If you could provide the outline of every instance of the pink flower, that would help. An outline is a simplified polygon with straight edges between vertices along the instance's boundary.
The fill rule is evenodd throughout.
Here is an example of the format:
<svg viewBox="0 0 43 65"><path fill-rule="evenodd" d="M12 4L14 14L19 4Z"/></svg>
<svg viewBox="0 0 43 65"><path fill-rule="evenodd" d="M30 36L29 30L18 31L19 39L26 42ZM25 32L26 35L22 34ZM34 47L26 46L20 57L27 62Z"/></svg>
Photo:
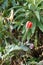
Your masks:
<svg viewBox="0 0 43 65"><path fill-rule="evenodd" d="M29 48L32 49L34 48L34 44L30 44Z"/></svg>

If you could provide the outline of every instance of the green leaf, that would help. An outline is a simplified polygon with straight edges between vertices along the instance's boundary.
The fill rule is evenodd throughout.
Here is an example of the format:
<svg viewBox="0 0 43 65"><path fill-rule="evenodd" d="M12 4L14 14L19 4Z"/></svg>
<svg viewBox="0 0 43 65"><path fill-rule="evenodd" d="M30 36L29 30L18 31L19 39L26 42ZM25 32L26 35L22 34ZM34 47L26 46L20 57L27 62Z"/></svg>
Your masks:
<svg viewBox="0 0 43 65"><path fill-rule="evenodd" d="M9 12L11 9L18 9L23 7L21 6L16 6L18 5L14 6L8 9Z"/></svg>
<svg viewBox="0 0 43 65"><path fill-rule="evenodd" d="M4 0L3 5L2 3L2 8L5 9L8 5L8 0Z"/></svg>
<svg viewBox="0 0 43 65"><path fill-rule="evenodd" d="M28 2L35 5L35 0L25 0Z"/></svg>
<svg viewBox="0 0 43 65"><path fill-rule="evenodd" d="M0 31L0 39L2 39L3 35Z"/></svg>
<svg viewBox="0 0 43 65"><path fill-rule="evenodd" d="M37 9L42 10L43 10L43 6L39 6L41 7L37 7Z"/></svg>
<svg viewBox="0 0 43 65"><path fill-rule="evenodd" d="M33 35L35 33L36 25L36 19L34 17L32 20L33 25L31 29Z"/></svg>
<svg viewBox="0 0 43 65"><path fill-rule="evenodd" d="M40 20L40 16L39 11L36 11L34 12L38 20L39 22Z"/></svg>
<svg viewBox="0 0 43 65"><path fill-rule="evenodd" d="M23 23L26 22L26 18L22 20L19 25L17 29L18 30L21 28L22 24L23 24L24 27L24 24Z"/></svg>
<svg viewBox="0 0 43 65"><path fill-rule="evenodd" d="M28 31L26 33L26 29L25 32L22 38L22 41L23 43L26 39Z"/></svg>
<svg viewBox="0 0 43 65"><path fill-rule="evenodd" d="M15 6L16 4L15 0L12 0L12 5Z"/></svg>
<svg viewBox="0 0 43 65"><path fill-rule="evenodd" d="M37 23L37 24L40 30L43 32L43 24L40 22Z"/></svg>
<svg viewBox="0 0 43 65"><path fill-rule="evenodd" d="M36 5L37 3L36 7L38 7L39 3L40 5L42 1L43 3L43 0L36 0Z"/></svg>
<svg viewBox="0 0 43 65"><path fill-rule="evenodd" d="M13 45L7 45L7 47L5 47L5 49L6 53L2 56L3 60L5 58L11 53L16 50L17 52L17 50L20 51L18 50L28 51L28 47L27 47L23 45L20 46L12 44ZM22 44L22 43L21 42L21 44Z"/></svg>
<svg viewBox="0 0 43 65"><path fill-rule="evenodd" d="M25 31L24 35L22 39L22 41L27 40L25 39L29 40L31 37L31 29L30 29L26 31Z"/></svg>
<svg viewBox="0 0 43 65"><path fill-rule="evenodd" d="M31 29L29 29L27 35L27 39L28 41L31 37Z"/></svg>
<svg viewBox="0 0 43 65"><path fill-rule="evenodd" d="M25 17L25 13L21 13L20 15L16 16L15 20L16 20L22 17Z"/></svg>
<svg viewBox="0 0 43 65"><path fill-rule="evenodd" d="M20 12L25 12L25 10L22 6L22 8L17 9L14 14L15 15Z"/></svg>

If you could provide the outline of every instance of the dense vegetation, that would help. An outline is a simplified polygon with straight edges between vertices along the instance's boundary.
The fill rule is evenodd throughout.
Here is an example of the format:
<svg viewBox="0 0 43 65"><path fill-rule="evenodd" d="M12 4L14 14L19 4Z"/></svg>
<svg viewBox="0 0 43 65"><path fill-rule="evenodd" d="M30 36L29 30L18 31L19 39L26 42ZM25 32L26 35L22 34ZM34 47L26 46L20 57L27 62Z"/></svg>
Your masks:
<svg viewBox="0 0 43 65"><path fill-rule="evenodd" d="M43 0L0 0L0 65L43 65Z"/></svg>

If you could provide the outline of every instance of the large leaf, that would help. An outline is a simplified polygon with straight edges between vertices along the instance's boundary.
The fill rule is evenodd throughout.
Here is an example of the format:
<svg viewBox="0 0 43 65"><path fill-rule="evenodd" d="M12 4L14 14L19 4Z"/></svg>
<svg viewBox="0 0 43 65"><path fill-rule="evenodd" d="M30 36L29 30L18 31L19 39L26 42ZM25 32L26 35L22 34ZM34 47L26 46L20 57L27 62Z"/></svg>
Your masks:
<svg viewBox="0 0 43 65"><path fill-rule="evenodd" d="M22 17L25 17L25 13L22 13L16 17L15 20L16 20Z"/></svg>
<svg viewBox="0 0 43 65"><path fill-rule="evenodd" d="M25 10L22 6L22 8L17 9L14 14L15 15L20 12L25 12Z"/></svg>
<svg viewBox="0 0 43 65"><path fill-rule="evenodd" d="M26 22L27 19L26 18L20 21L20 25L19 25L17 30L19 30L21 27L22 25L24 28L24 25L25 27L24 22Z"/></svg>
<svg viewBox="0 0 43 65"><path fill-rule="evenodd" d="M18 5L14 6L8 9L9 12L11 9L15 9L22 8L22 6L16 6Z"/></svg>
<svg viewBox="0 0 43 65"><path fill-rule="evenodd" d="M8 0L4 0L3 5L2 3L2 7L4 10L7 6L8 8Z"/></svg>
<svg viewBox="0 0 43 65"><path fill-rule="evenodd" d="M43 32L43 24L40 22L37 23L37 24L40 30Z"/></svg>
<svg viewBox="0 0 43 65"><path fill-rule="evenodd" d="M5 53L2 57L3 59L7 57L7 55L8 55L14 51L16 50L20 51L18 50L28 51L28 47L27 47L23 45L20 46L12 44L13 45L7 45L7 47L5 49L6 52ZM22 44L22 43L21 42L21 44Z"/></svg>
<svg viewBox="0 0 43 65"><path fill-rule="evenodd" d="M16 4L15 0L12 0L12 5L15 6Z"/></svg>
<svg viewBox="0 0 43 65"><path fill-rule="evenodd" d="M34 17L32 20L33 25L31 29L33 35L35 33L36 25L36 19Z"/></svg>
<svg viewBox="0 0 43 65"><path fill-rule="evenodd" d="M40 20L40 16L39 11L34 11L35 14L38 20L39 22Z"/></svg>

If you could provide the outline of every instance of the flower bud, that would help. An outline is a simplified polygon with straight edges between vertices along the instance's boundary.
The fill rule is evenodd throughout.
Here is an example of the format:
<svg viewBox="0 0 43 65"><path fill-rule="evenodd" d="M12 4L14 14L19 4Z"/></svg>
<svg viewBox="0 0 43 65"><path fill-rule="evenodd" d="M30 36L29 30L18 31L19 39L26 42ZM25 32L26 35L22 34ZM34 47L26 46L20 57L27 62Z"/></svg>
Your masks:
<svg viewBox="0 0 43 65"><path fill-rule="evenodd" d="M27 28L29 28L27 29L32 28L32 24L33 26L32 22L28 21L27 20L26 27Z"/></svg>

